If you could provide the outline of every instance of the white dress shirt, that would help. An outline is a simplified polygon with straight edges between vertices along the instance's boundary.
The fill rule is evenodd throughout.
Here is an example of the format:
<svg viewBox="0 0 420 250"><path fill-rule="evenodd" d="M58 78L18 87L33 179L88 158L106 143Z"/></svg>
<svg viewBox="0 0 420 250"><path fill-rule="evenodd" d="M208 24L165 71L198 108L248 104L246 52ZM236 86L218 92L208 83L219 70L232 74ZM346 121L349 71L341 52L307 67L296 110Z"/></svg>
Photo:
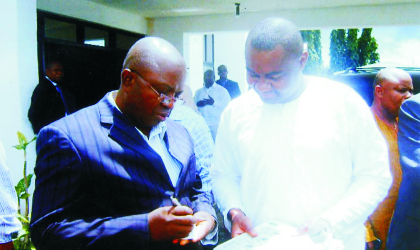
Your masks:
<svg viewBox="0 0 420 250"><path fill-rule="evenodd" d="M214 159L211 171L212 187L217 203L225 215L232 208L240 208L251 219L254 226L273 220L279 221L298 228L311 219L321 219L329 223L334 238L342 241L347 250L364 250L365 238L364 222L387 193L391 183L387 147L364 100L350 88L342 84L321 78L311 77L303 77L308 84L303 94L297 99L289 103L281 104L269 104L263 103L257 93L252 90L232 101L223 114L220 123L215 148ZM228 229L231 224L225 219Z"/></svg>
<svg viewBox="0 0 420 250"><path fill-rule="evenodd" d="M209 88L204 87L196 91L194 98L195 103L205 99L209 99L209 96L214 99L214 105L207 105L203 107L198 107L199 112L203 115L209 127L210 126L217 126L219 123L221 115L224 110L231 100L230 96L227 90L223 87L215 83Z"/></svg>
<svg viewBox="0 0 420 250"><path fill-rule="evenodd" d="M159 125L154 126L150 132L149 138L145 135L138 129L137 130L143 138L149 145L161 158L167 171L173 185L175 188L182 166L182 164L172 156L169 152L163 139L167 129L167 124L163 121L158 124ZM121 111L116 104L113 96L116 91L112 91L108 96L108 99L113 106L116 107L121 113Z"/></svg>

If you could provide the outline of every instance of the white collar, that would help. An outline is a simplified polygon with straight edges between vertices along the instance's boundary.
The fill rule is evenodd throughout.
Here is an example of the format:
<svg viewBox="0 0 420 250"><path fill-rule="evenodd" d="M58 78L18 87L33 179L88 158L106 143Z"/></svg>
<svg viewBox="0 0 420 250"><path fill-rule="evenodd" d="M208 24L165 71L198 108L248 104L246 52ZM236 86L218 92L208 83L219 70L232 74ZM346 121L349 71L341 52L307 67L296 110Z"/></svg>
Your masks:
<svg viewBox="0 0 420 250"><path fill-rule="evenodd" d="M162 140L167 130L167 126L165 121L163 121L158 124L151 129L149 137L150 138L154 136L159 136L161 140ZM114 90L114 91L109 92L107 97L112 106L114 107L122 114L121 110L120 110L115 101L114 96L115 95L117 94L118 90ZM137 131L143 136L146 137L140 130L136 127Z"/></svg>
<svg viewBox="0 0 420 250"><path fill-rule="evenodd" d="M57 83L56 83L50 79L47 77L49 76L45 76L46 80L47 79L55 86L57 86Z"/></svg>

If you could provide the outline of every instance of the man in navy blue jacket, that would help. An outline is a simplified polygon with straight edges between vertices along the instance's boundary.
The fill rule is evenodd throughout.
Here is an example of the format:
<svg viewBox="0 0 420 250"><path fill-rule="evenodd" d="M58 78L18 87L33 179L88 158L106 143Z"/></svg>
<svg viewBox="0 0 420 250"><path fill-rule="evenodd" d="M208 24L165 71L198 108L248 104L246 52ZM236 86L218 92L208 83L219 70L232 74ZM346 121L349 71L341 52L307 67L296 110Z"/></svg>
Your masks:
<svg viewBox="0 0 420 250"><path fill-rule="evenodd" d="M226 88L229 93L232 100L237 97L241 95L240 89L237 82L231 80L227 78L228 71L226 66L224 65L220 65L218 68L218 74L220 78L215 82L218 84Z"/></svg>
<svg viewBox="0 0 420 250"><path fill-rule="evenodd" d="M98 103L66 117L43 128L40 132L37 142L36 185L33 200L33 212L31 224L31 236L36 249L197 249L199 240L205 244L217 241L214 210L203 193L211 191L200 189L200 181L196 173L193 143L185 128L168 119L176 97L182 92L186 69L183 58L173 46L163 39L149 37L140 40L131 48L126 57L121 74L121 84L119 90L110 92Z"/></svg>

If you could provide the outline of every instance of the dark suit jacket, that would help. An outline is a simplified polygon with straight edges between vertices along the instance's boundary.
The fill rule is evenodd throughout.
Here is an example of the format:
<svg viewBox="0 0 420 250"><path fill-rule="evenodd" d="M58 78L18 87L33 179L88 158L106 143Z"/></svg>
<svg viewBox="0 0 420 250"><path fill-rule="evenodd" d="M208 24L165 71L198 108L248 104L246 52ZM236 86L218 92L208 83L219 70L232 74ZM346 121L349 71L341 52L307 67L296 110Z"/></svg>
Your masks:
<svg viewBox="0 0 420 250"><path fill-rule="evenodd" d="M241 95L241 93L237 82L227 79L227 81L223 84L221 80L222 79L220 79L216 81L216 83L226 88L230 95L231 99L233 99Z"/></svg>
<svg viewBox="0 0 420 250"><path fill-rule="evenodd" d="M37 134L41 128L65 116L66 110L63 100L60 94L55 87L48 79L44 78L36 87L33 92L31 100L31 105L28 112L28 117L32 125L35 134ZM72 94L64 87L60 87L69 110L67 111L69 115L76 110L74 98Z"/></svg>
<svg viewBox="0 0 420 250"><path fill-rule="evenodd" d="M47 249L179 249L170 242L151 243L149 239L147 214L158 207L171 206L170 195L175 195L183 205L190 206L195 211L207 211L215 217L215 212L211 205L205 202L204 194L194 188L197 184L193 144L185 128L171 120L167 120L167 131L165 138L170 154L182 163L182 168L176 188L172 186L169 176L161 158L140 135L134 126L104 97L100 102L57 121L43 128L40 132L37 142L36 183L33 201L31 228L32 240L38 250Z"/></svg>
<svg viewBox="0 0 420 250"><path fill-rule="evenodd" d="M399 125L398 142L401 160L402 173L403 177L399 191L399 195L390 228L387 245L387 249L394 250L394 249L405 250L420 249L420 163L418 159L415 155L415 151L420 155L420 94L418 94L405 101L401 107L399 114Z"/></svg>

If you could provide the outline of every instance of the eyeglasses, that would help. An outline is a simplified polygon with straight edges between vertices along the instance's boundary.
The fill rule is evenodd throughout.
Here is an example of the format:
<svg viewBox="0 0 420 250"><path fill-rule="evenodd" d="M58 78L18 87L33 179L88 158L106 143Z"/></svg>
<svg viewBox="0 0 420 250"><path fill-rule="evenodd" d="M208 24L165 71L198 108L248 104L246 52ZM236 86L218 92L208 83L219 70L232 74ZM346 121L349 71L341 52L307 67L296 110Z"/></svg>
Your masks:
<svg viewBox="0 0 420 250"><path fill-rule="evenodd" d="M129 70L129 71L134 73L137 75L153 90L158 96L157 100L162 104L167 105L168 105L176 101L177 99L178 98L173 95L171 96L165 95L167 94L160 93L155 89L143 78L142 77L137 71L130 69L126 69Z"/></svg>

